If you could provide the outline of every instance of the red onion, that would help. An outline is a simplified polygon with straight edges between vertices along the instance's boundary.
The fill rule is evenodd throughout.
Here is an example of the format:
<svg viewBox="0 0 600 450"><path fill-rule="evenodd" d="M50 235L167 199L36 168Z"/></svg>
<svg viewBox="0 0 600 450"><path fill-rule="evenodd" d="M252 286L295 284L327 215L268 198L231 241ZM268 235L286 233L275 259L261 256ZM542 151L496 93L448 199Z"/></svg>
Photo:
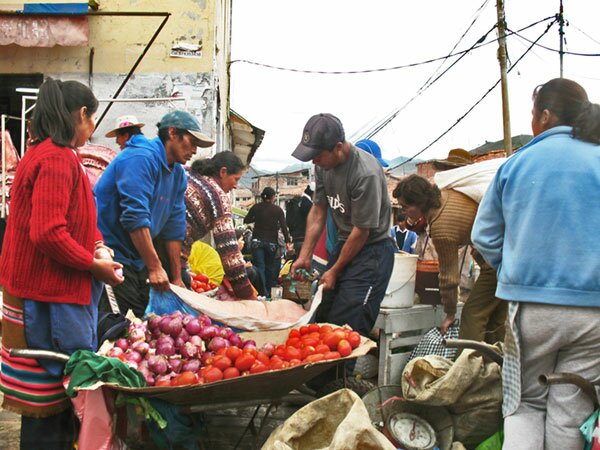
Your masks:
<svg viewBox="0 0 600 450"><path fill-rule="evenodd" d="M185 327L190 321L195 319L195 317L193 315L189 314L186 314L182 316L182 322Z"/></svg>
<svg viewBox="0 0 600 450"><path fill-rule="evenodd" d="M216 326L210 325L208 326L204 326L200 331L198 335L205 341L213 338L218 335L218 330Z"/></svg>
<svg viewBox="0 0 600 450"><path fill-rule="evenodd" d="M238 346L236 347L242 348L243 346L243 342L242 340L237 334L233 333L228 339L229 343L233 346Z"/></svg>
<svg viewBox="0 0 600 450"><path fill-rule="evenodd" d="M183 358L188 359L192 359L198 356L199 350L199 348L190 342L187 342L180 348L180 352Z"/></svg>
<svg viewBox="0 0 600 450"><path fill-rule="evenodd" d="M244 342L243 348L245 348L249 346L257 348L256 347L256 342L254 340L250 339L246 340Z"/></svg>
<svg viewBox="0 0 600 450"><path fill-rule="evenodd" d="M182 326L182 321L180 317L175 317L177 318L172 318L167 327L167 329L166 333L173 337L174 338L178 336L182 330L183 324Z"/></svg>
<svg viewBox="0 0 600 450"><path fill-rule="evenodd" d="M183 338L186 343L189 340L190 336L190 334L183 328L179 334L178 337L179 337Z"/></svg>
<svg viewBox="0 0 600 450"><path fill-rule="evenodd" d="M155 379L153 375L147 367L145 368L140 368L139 365L137 370L141 372L148 386L153 386L155 383Z"/></svg>
<svg viewBox="0 0 600 450"><path fill-rule="evenodd" d="M170 357L168 361L168 370L171 372L176 373L180 373L183 363L182 359L177 357Z"/></svg>
<svg viewBox="0 0 600 450"><path fill-rule="evenodd" d="M164 356L160 355L155 355L148 359L148 367L153 373L158 374L163 374L167 372L168 368L167 360Z"/></svg>
<svg viewBox="0 0 600 450"><path fill-rule="evenodd" d="M200 360L196 359L191 359L191 360L184 362L181 371L190 371L194 373L198 372L200 368Z"/></svg>
<svg viewBox="0 0 600 450"><path fill-rule="evenodd" d="M121 338L116 340L114 346L120 348L124 351L128 350L129 346L129 344L127 340L123 338Z"/></svg>
<svg viewBox="0 0 600 450"><path fill-rule="evenodd" d="M157 343L156 352L156 353L160 355L171 356L175 354L175 347L173 343L165 342L161 343Z"/></svg>
<svg viewBox="0 0 600 450"><path fill-rule="evenodd" d="M148 327L150 331L155 331L153 330L159 329L159 327L162 317L157 315L152 315L148 320Z"/></svg>
<svg viewBox="0 0 600 450"><path fill-rule="evenodd" d="M273 354L275 350L275 344L271 343L266 343L259 351L265 354L269 357L271 357Z"/></svg>
<svg viewBox="0 0 600 450"><path fill-rule="evenodd" d="M170 382L171 378L171 375L169 374L162 374L155 377L155 384L159 382L160 381L166 381Z"/></svg>
<svg viewBox="0 0 600 450"><path fill-rule="evenodd" d="M162 335L157 339L156 344L156 346L166 343L168 343L172 345L174 345L174 340L171 336L167 335Z"/></svg>
<svg viewBox="0 0 600 450"><path fill-rule="evenodd" d="M179 310L176 310L172 312L171 315L172 318L181 318L183 317L183 313Z"/></svg>
<svg viewBox="0 0 600 450"><path fill-rule="evenodd" d="M209 326L213 325L211 319L206 314L202 314L198 316L198 320L199 320L202 326Z"/></svg>
<svg viewBox="0 0 600 450"><path fill-rule="evenodd" d="M212 351L216 352L222 348L226 348L230 346L229 341L221 337L217 336L212 339L211 340L207 348Z"/></svg>
<svg viewBox="0 0 600 450"><path fill-rule="evenodd" d="M147 342L141 341L137 341L132 344L131 349L142 354L142 355L147 353L150 347L149 343Z"/></svg>
<svg viewBox="0 0 600 450"><path fill-rule="evenodd" d="M129 328L129 341L133 343L134 342L140 340L145 340L146 327L142 325L134 324L132 324Z"/></svg>
<svg viewBox="0 0 600 450"><path fill-rule="evenodd" d="M185 326L185 328L190 335L199 335L202 329L202 325L200 324L199 320L194 318L189 321Z"/></svg>
<svg viewBox="0 0 600 450"><path fill-rule="evenodd" d="M132 360L128 360L124 362L130 367L136 370L138 369L138 363Z"/></svg>
<svg viewBox="0 0 600 450"><path fill-rule="evenodd" d="M227 339L234 334L235 334L232 329L228 327L225 327L220 329L218 334L219 336L224 338Z"/></svg>
<svg viewBox="0 0 600 450"><path fill-rule="evenodd" d="M118 357L122 355L123 355L124 351L119 347L113 347L107 352L107 356L112 357Z"/></svg>
<svg viewBox="0 0 600 450"><path fill-rule="evenodd" d="M159 325L160 330L164 333L167 334L169 334L167 330L170 325L170 323L172 319L170 316L162 316Z"/></svg>
<svg viewBox="0 0 600 450"><path fill-rule="evenodd" d="M141 362L143 358L142 359L142 355L138 352L133 350L128 350L125 354L125 359L128 361L134 361L136 364Z"/></svg>
<svg viewBox="0 0 600 450"><path fill-rule="evenodd" d="M160 328L156 328L152 331L151 332L151 336L154 338L159 338L162 334Z"/></svg>
<svg viewBox="0 0 600 450"><path fill-rule="evenodd" d="M203 341L200 336L194 335L193 335L189 338L189 342L193 343L195 345L200 347L203 345Z"/></svg>

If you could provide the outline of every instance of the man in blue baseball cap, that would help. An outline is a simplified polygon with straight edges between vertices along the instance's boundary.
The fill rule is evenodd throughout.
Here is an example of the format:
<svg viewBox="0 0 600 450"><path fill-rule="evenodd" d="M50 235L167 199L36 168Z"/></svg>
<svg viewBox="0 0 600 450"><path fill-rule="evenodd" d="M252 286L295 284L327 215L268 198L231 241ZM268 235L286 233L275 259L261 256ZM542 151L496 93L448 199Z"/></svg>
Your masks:
<svg viewBox="0 0 600 450"><path fill-rule="evenodd" d="M121 153L110 163L94 188L98 217L98 224L107 245L115 251L114 259L122 264L125 280L114 292L119 309L124 315L130 308L137 317L143 317L149 298L149 286L161 291L169 290L169 282L182 286L180 255L186 226L184 195L187 185L187 178L182 165L191 159L199 147L211 147L215 142L203 133L197 119L188 112L178 110L165 114L157 125L158 137L150 139L143 135L133 135ZM156 244L157 240L163 243L164 258L168 263L169 275L164 268ZM104 311L110 310L108 299L104 299L100 308Z"/></svg>

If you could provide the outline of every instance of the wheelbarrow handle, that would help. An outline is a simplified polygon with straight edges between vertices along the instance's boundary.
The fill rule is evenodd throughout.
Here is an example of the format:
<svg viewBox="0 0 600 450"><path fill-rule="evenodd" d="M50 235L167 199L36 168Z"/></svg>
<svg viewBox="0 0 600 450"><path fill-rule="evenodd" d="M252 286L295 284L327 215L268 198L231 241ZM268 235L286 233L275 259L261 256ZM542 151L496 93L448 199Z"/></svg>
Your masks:
<svg viewBox="0 0 600 450"><path fill-rule="evenodd" d="M594 410L599 408L599 403L595 388L593 384L579 375L572 373L552 373L550 374L543 374L538 377L538 381L541 385L546 386L557 384L572 384L580 388L594 403Z"/></svg>
<svg viewBox="0 0 600 450"><path fill-rule="evenodd" d="M25 358L32 359L46 359L53 360L65 363L69 361L69 356L65 354L46 350L32 349L21 349L11 348L9 353L11 357Z"/></svg>
<svg viewBox="0 0 600 450"><path fill-rule="evenodd" d="M445 347L450 348L464 349L466 348L475 350L479 352L501 366L503 365L503 357L498 353L497 348L493 346L483 342L471 340L457 339L443 339L441 344Z"/></svg>

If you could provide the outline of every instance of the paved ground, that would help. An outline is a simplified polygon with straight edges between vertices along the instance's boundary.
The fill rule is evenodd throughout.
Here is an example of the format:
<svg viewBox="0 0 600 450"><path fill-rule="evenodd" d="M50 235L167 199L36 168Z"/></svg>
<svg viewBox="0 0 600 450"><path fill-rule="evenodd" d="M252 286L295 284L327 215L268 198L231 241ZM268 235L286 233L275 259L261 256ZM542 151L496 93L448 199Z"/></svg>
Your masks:
<svg viewBox="0 0 600 450"><path fill-rule="evenodd" d="M19 415L7 411L0 408L0 450L14 450L19 448L20 419ZM0 392L0 405L2 402L3 395Z"/></svg>

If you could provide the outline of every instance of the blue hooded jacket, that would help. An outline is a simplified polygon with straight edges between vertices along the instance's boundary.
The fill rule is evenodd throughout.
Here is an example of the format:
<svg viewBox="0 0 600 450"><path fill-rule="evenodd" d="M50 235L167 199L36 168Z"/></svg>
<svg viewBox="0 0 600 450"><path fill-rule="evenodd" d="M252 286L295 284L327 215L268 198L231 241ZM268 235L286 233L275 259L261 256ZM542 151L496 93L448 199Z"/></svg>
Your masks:
<svg viewBox="0 0 600 450"><path fill-rule="evenodd" d="M504 163L498 171L480 204L472 231L472 242L488 263L498 270L497 297L506 300L570 306L600 307L600 241L597 237L600 220L600 153L600 146L571 137L572 127L558 126L541 133Z"/></svg>
<svg viewBox="0 0 600 450"><path fill-rule="evenodd" d="M186 228L184 194L187 184L187 177L181 164L175 163L171 169L167 164L165 148L159 138L149 139L142 135L134 135L127 143L126 147L108 166L98 181L94 189L98 216L98 226L104 237L106 244L115 251L115 260L140 270L144 267L144 263L132 242L129 234L138 228L149 228L152 239L160 236L166 240L183 240Z"/></svg>

